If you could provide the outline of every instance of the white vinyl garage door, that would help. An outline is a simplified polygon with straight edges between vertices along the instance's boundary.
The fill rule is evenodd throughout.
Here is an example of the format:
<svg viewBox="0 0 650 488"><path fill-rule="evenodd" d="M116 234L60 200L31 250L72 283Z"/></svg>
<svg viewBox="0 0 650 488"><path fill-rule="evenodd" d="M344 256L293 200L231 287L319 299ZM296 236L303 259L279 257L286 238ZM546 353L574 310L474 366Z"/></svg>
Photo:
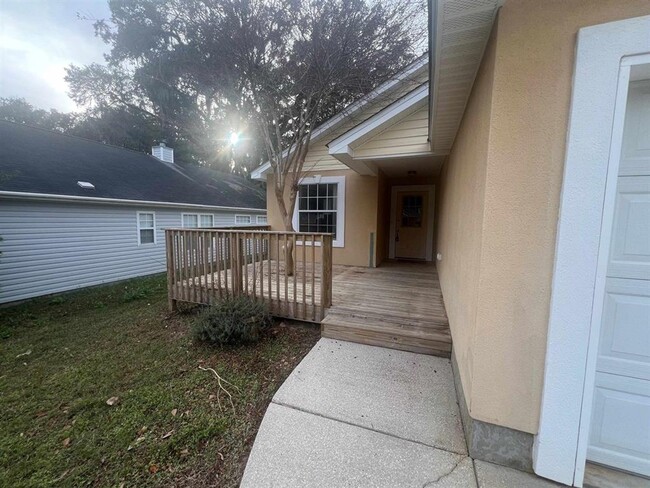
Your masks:
<svg viewBox="0 0 650 488"><path fill-rule="evenodd" d="M587 458L592 461L650 477L650 79L631 82L628 100L623 139L623 148L617 187L615 213L612 231L601 332L599 343L593 410Z"/></svg>

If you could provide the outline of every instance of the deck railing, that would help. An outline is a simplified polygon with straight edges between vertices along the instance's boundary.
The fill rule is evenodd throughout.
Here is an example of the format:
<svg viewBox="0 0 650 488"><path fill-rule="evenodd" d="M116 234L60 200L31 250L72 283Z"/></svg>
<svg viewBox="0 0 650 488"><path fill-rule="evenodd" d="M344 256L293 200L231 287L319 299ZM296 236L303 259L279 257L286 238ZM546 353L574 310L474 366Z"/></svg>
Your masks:
<svg viewBox="0 0 650 488"><path fill-rule="evenodd" d="M315 322L320 322L332 300L332 236L328 234L262 231L246 228L225 229L166 229L168 292L170 309L175 309L177 301L210 304L224 297L244 295L263 301L267 304L271 313L276 316ZM294 272L287 276L287 253L293 258Z"/></svg>

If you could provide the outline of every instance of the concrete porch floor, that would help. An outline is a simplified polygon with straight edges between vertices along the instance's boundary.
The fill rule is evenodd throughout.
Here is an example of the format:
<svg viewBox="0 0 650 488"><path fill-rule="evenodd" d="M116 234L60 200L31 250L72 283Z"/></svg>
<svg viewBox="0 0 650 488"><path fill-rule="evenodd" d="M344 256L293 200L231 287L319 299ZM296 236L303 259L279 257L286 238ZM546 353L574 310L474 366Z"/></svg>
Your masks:
<svg viewBox="0 0 650 488"><path fill-rule="evenodd" d="M241 487L335 487L352 486L375 487L463 487L496 488L520 487L541 488L560 486L530 474L468 458L459 412L450 361L443 358L324 338L320 340L292 373L273 398L260 427L242 481Z"/></svg>

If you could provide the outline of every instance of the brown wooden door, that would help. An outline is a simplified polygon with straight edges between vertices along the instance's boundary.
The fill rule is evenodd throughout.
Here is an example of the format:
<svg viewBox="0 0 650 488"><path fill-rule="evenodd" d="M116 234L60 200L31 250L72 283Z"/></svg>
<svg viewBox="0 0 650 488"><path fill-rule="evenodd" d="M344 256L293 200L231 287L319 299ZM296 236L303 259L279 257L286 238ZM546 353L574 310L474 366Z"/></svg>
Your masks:
<svg viewBox="0 0 650 488"><path fill-rule="evenodd" d="M397 191L395 250L395 257L407 259L426 259L427 228L429 216L428 215L428 191Z"/></svg>

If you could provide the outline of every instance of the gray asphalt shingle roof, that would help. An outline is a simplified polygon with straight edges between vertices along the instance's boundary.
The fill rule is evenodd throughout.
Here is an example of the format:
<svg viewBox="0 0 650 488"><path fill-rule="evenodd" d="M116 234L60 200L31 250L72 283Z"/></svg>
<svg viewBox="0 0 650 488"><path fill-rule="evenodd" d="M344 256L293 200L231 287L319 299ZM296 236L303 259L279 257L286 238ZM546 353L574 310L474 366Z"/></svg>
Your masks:
<svg viewBox="0 0 650 488"><path fill-rule="evenodd" d="M266 206L264 189L256 183L239 176L195 166L165 163L148 154L103 144L99 142L15 123L0 121L0 191L6 191L118 199L262 209ZM94 185L95 189L82 189L77 181L87 181Z"/></svg>

